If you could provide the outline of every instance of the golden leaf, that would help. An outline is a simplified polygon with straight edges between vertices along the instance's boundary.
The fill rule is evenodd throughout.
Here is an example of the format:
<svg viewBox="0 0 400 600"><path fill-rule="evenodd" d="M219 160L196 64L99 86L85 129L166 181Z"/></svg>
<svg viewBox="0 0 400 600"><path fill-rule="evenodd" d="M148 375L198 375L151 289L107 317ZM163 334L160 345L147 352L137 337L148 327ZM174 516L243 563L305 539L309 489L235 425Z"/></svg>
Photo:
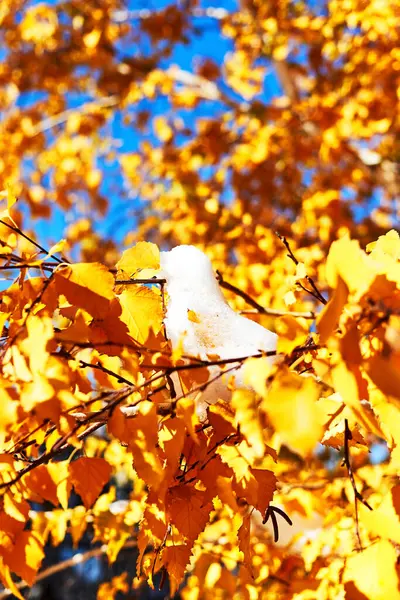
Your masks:
<svg viewBox="0 0 400 600"><path fill-rule="evenodd" d="M12 549L3 550L3 556L7 564L11 569L31 586L34 584L35 577L44 557L43 545L43 541L37 533L30 531L22 531L17 536L13 545Z"/></svg>
<svg viewBox="0 0 400 600"><path fill-rule="evenodd" d="M147 340L151 329L156 333L160 330L162 325L163 313L160 295L152 289L142 286L131 286L126 289L118 296L122 309L120 320L127 325L130 336L138 342L143 343Z"/></svg>
<svg viewBox="0 0 400 600"><path fill-rule="evenodd" d="M243 522L241 526L238 531L238 536L239 548L243 554L243 558L244 564L252 575L252 571L253 573L252 561L254 553L251 543L251 513L244 517Z"/></svg>
<svg viewBox="0 0 400 600"><path fill-rule="evenodd" d="M138 404L138 412L129 428L132 433L128 443L133 456L134 467L139 477L149 486L157 490L162 483L164 474L162 464L159 457L157 449L158 445L158 422L157 409L156 405L149 401L143 401Z"/></svg>
<svg viewBox="0 0 400 600"><path fill-rule="evenodd" d="M111 299L114 299L114 278L105 266L98 263L79 263L74 265L62 266L57 269L54 276L58 293L63 294L72 305L82 308L94 317L99 318L105 317L109 309Z"/></svg>
<svg viewBox="0 0 400 600"><path fill-rule="evenodd" d="M157 245L150 242L138 242L135 246L124 251L121 258L116 265L117 269L125 272L131 277L141 277L141 271L144 269L157 271L160 267L160 254Z"/></svg>
<svg viewBox="0 0 400 600"><path fill-rule="evenodd" d="M319 385L312 377L302 377L292 372L286 370L274 380L269 391L262 404L262 408L267 414L274 428L284 442L294 451L303 456L309 455L321 439L323 431L323 415L317 401L320 395Z"/></svg>
<svg viewBox="0 0 400 600"><path fill-rule="evenodd" d="M346 284L339 275L338 277L337 286L331 299L318 316L317 323L317 328L320 335L320 340L321 344L325 344L328 339L338 325L340 316L347 301L349 291Z"/></svg>
<svg viewBox="0 0 400 600"><path fill-rule="evenodd" d="M376 600L381 600L396 599L400 598L399 585L399 580L396 568L397 558L396 550L390 542L386 540L381 540L358 553L348 558L345 567L343 578L347 595L356 597L355 592L363 593L363 598L370 598Z"/></svg>
<svg viewBox="0 0 400 600"><path fill-rule="evenodd" d="M262 426L260 422L259 413L255 394L252 390L238 389L233 391L232 400L232 405L235 410L235 422L237 426L240 426L240 430L246 439L249 445L253 447L256 456L262 457L265 452L265 444Z"/></svg>

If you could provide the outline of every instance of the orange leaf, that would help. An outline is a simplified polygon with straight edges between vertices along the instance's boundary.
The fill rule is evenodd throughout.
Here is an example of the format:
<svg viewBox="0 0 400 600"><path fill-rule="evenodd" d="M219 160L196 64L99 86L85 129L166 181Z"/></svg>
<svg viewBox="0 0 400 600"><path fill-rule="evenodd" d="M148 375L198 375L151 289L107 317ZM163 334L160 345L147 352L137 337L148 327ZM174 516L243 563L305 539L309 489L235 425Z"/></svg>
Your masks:
<svg viewBox="0 0 400 600"><path fill-rule="evenodd" d="M347 285L339 275L337 283L337 286L332 297L320 314L317 321L317 328L320 335L320 340L321 344L324 344L336 328L338 324L340 316L348 298L349 291Z"/></svg>
<svg viewBox="0 0 400 600"><path fill-rule="evenodd" d="M368 374L377 387L386 395L396 399L400 401L400 374L397 366L392 362L380 356L376 356L365 363L365 366Z"/></svg>
<svg viewBox="0 0 400 600"><path fill-rule="evenodd" d="M22 531L18 535L12 548L10 549L2 550L3 556L10 569L30 585L33 585L36 574L44 557L43 545L43 541L37 533L30 531Z"/></svg>
<svg viewBox="0 0 400 600"><path fill-rule="evenodd" d="M243 553L244 558L243 560L244 564L252 574L252 560L254 553L251 543L251 513L250 513L244 517L243 522L241 526L238 531L239 550Z"/></svg>
<svg viewBox="0 0 400 600"><path fill-rule="evenodd" d="M134 459L134 467L139 477L154 489L158 489L162 482L164 473L163 468L158 453L158 422L157 409L156 405L149 401L143 401L138 406L138 413L129 425L129 429L132 433L128 443Z"/></svg>
<svg viewBox="0 0 400 600"><path fill-rule="evenodd" d="M233 481L232 487L238 498L243 499L250 505L253 506L264 516L267 509L272 499L276 486L276 477L272 471L259 469L250 468L244 477Z"/></svg>
<svg viewBox="0 0 400 600"><path fill-rule="evenodd" d="M73 265L63 265L56 270L55 274L55 278L57 290L59 294L63 294L71 304L82 308L88 312L94 317L99 318L105 317L109 309L110 300L114 297L113 286L114 288L114 277L105 266L98 263L80 263Z"/></svg>
<svg viewBox="0 0 400 600"><path fill-rule="evenodd" d="M57 487L50 475L46 465L40 465L27 474L24 478L24 482L30 490L36 494L42 499L47 500L57 507L59 501L57 495Z"/></svg>
<svg viewBox="0 0 400 600"><path fill-rule="evenodd" d="M162 558L169 575L171 588L170 591L170 597L173 597L178 589L185 575L186 567L189 562L191 551L191 546L184 544L186 545L175 545L169 546L164 549Z"/></svg>
<svg viewBox="0 0 400 600"><path fill-rule="evenodd" d="M93 458L81 457L69 464L69 471L71 476L71 480L77 493L81 496L83 502L86 508L90 508L98 497L106 483L108 482L111 474L111 467L105 459L101 458Z"/></svg>
<svg viewBox="0 0 400 600"><path fill-rule="evenodd" d="M191 547L198 536L204 529L208 521L212 506L211 502L207 502L205 498L205 493L187 485L183 484L169 488L166 501L168 515L172 524L177 528L180 533L186 537Z"/></svg>

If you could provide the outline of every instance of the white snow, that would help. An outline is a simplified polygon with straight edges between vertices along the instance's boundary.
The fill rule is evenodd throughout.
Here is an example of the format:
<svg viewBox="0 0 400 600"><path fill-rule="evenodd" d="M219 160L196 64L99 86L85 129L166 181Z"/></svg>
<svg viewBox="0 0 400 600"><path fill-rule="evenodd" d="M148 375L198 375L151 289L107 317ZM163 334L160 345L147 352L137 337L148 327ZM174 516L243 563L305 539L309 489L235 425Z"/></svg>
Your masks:
<svg viewBox="0 0 400 600"><path fill-rule="evenodd" d="M180 245L167 252L161 252L161 276L166 279L166 290L169 296L165 321L167 335L174 349L181 346L185 354L206 360L217 355L222 359L240 358L256 354L260 351L276 351L277 335L258 324L235 312L228 304L217 282L210 259L196 247L188 245ZM198 412L203 419L206 405L215 402L219 399L230 400L226 378L210 384L201 397ZM244 386L241 368L234 372L236 387ZM214 366L209 368L210 379L220 372L220 367Z"/></svg>

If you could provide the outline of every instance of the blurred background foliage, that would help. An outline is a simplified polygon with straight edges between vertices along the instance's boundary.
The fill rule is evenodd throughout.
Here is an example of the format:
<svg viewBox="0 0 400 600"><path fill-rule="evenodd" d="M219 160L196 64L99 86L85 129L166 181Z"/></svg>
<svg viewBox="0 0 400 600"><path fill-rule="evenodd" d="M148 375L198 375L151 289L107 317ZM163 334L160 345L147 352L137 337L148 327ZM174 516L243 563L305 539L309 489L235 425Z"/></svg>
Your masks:
<svg viewBox="0 0 400 600"><path fill-rule="evenodd" d="M285 309L284 297L288 290L287 276L294 274L274 230L290 238L309 271L320 274L331 242L347 232L365 244L399 224L399 76L400 72L399 7L395 0L341 0L321 1L281 0L163 1L74 0L48 2L5 0L0 5L0 190L11 186L18 199L13 215L19 226L33 237L49 245L65 238L64 254L75 260L99 261L113 268L123 249L141 239L153 241L163 248L182 243L195 244L208 251L216 266L225 265L230 278L266 306ZM100 581L134 568L134 552L125 549L112 569L100 555L37 584L29 598L94 598ZM75 553L68 537L59 546L48 551L47 565L68 559ZM11 248L17 246L16 236L0 224L0 239ZM312 309L312 305L294 296L292 309ZM165 597L165 592L146 590L143 597ZM123 484L117 488L122 501L128 496ZM113 597L105 588L104 598Z"/></svg>

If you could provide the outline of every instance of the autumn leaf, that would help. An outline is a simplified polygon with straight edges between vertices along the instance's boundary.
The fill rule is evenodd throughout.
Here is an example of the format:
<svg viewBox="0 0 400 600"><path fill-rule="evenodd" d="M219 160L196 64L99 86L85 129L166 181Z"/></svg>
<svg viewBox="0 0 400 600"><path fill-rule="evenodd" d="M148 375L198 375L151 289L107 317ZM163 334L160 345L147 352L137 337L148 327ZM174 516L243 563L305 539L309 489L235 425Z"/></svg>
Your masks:
<svg viewBox="0 0 400 600"><path fill-rule="evenodd" d="M160 267L160 256L158 247L154 244L149 242L138 242L135 246L124 251L121 258L116 265L118 270L124 271L126 273L131 277L139 277L144 278L153 276L149 272L153 270L156 272ZM145 269L145 275L142 274Z"/></svg>
<svg viewBox="0 0 400 600"><path fill-rule="evenodd" d="M338 279L337 286L331 299L322 311L318 317L317 324L321 344L325 343L338 325L339 319L347 300L349 291L345 282L344 282L339 275Z"/></svg>
<svg viewBox="0 0 400 600"><path fill-rule="evenodd" d="M208 521L212 505L206 501L204 492L197 490L190 486L184 485L178 485L169 489L166 503L167 513L171 521L176 527L179 532L186 538L189 547L191 547L198 536L203 530Z"/></svg>
<svg viewBox="0 0 400 600"><path fill-rule="evenodd" d="M252 564L254 553L251 543L251 513L250 513L244 517L243 522L238 531L238 537L239 549L243 554L243 558L244 564L252 575L253 571Z"/></svg>
<svg viewBox="0 0 400 600"><path fill-rule="evenodd" d="M216 6L178 3L128 10L114 2L86 2L84 12L68 3L1 2L2 35L1 73L0 250L0 389L0 579L6 593L27 597L47 554L41 578L54 571L61 580L70 565L104 553L116 572L105 581L93 581L99 600L127 594L149 596L149 585L188 599L288 597L349 600L399 598L400 430L400 237L398 231L398 93L400 16L396 2L354 2L308 3L306 12L284 3L248 2ZM218 308L205 292L204 312L199 311L194 285L200 278L194 261L181 273L183 296L192 294L184 308L151 279L160 277L160 251L180 246L183 254L193 246L206 251L213 264L208 276L222 302ZM277 360L259 354L256 339L233 339L228 350L213 317L223 321L223 295L233 310L277 335ZM294 519L291 533L275 542L262 521L272 502ZM171 344L168 324L171 306L182 326L181 344ZM131 582L124 572L124 557L137 548L137 577ZM185 330L195 331L200 344L189 344ZM73 488L83 499L76 507L69 497ZM202 48L219 48L210 60Z"/></svg>
<svg viewBox="0 0 400 600"><path fill-rule="evenodd" d="M284 371L273 382L269 391L262 404L262 408L267 414L274 428L281 438L283 443L287 444L293 451L303 456L309 455L320 440L322 436L323 415L318 405L320 390L317 383L313 378L300 376L292 372Z"/></svg>
<svg viewBox="0 0 400 600"><path fill-rule="evenodd" d="M130 336L138 342L143 343L147 340L151 329L156 333L161 329L163 315L160 296L154 290L141 286L130 286L121 293L118 297L122 308L121 321L127 325Z"/></svg>
<svg viewBox="0 0 400 600"><path fill-rule="evenodd" d="M112 470L107 461L101 458L91 458L81 457L70 463L69 470L71 481L76 491L80 496L84 504L87 509L92 506L106 484L109 480Z"/></svg>
<svg viewBox="0 0 400 600"><path fill-rule="evenodd" d="M381 540L359 553L347 558L344 574L345 589L348 594L360 593L367 597L372 597L377 600L385 600L388 598L399 598L399 581L396 568L397 558L395 549L389 541Z"/></svg>
<svg viewBox="0 0 400 600"><path fill-rule="evenodd" d="M172 545L168 546L164 549L162 558L165 566L167 569L170 579L171 591L171 595L175 594L183 580L190 557L191 551L190 545L185 544L183 545Z"/></svg>
<svg viewBox="0 0 400 600"><path fill-rule="evenodd" d="M240 425L240 430L247 440L249 444L254 448L256 455L263 457L265 450L265 444L262 426L260 422L258 408L255 393L249 390L239 389L234 391L232 398L232 405L236 412L235 419L238 427Z"/></svg>
<svg viewBox="0 0 400 600"><path fill-rule="evenodd" d="M43 542L39 535L34 532L28 531L23 531L19 533L14 542L12 548L3 549L1 552L4 560L10 568L15 573L30 585L33 585L35 577L44 557Z"/></svg>
<svg viewBox="0 0 400 600"><path fill-rule="evenodd" d="M24 482L30 490L40 498L51 502L54 506L58 506L59 500L57 494L57 488L56 484L53 480L46 465L39 465L36 469L29 472L24 478Z"/></svg>
<svg viewBox="0 0 400 600"><path fill-rule="evenodd" d="M57 290L59 294L63 294L71 304L82 308L88 312L93 316L99 318L106 316L110 302L114 296L113 288L114 286L114 279L112 275L105 266L97 263L79 263L74 265L62 266L55 271L55 278Z"/></svg>
<svg viewBox="0 0 400 600"><path fill-rule="evenodd" d="M162 464L158 454L158 421L156 405L149 401L144 400L138 406L138 411L136 416L129 425L129 438L127 442L132 453L134 467L139 477L143 479L147 485L153 487L156 491L162 483L164 473ZM111 432L115 431L112 427Z"/></svg>

